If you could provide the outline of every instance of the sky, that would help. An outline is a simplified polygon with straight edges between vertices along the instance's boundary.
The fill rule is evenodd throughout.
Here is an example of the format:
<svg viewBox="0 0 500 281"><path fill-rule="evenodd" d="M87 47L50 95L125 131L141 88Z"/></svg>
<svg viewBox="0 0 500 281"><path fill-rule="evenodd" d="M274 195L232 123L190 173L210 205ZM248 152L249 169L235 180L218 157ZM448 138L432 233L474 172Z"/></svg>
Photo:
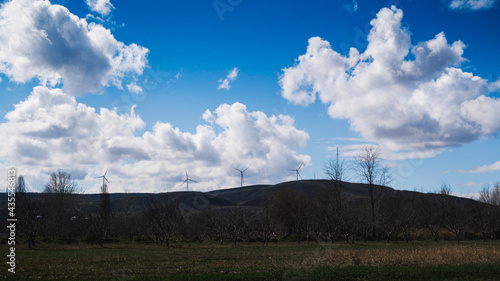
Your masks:
<svg viewBox="0 0 500 281"><path fill-rule="evenodd" d="M193 180L188 189L202 191L240 186L240 170L245 169L244 184L273 184L296 179L295 169L299 168L302 179L324 179L323 163L336 157L337 146L341 158L348 162L366 145L378 146L395 180L390 185L397 189L433 192L446 182L458 196L474 196L486 185L500 180L500 67L500 9L497 0L350 1L346 0L277 1L217 0L213 1L13 0L0 2L0 163L5 168L16 167L31 191L41 192L53 172L69 172L84 193L99 193L101 177L106 171L110 192L164 192L185 190L186 173ZM349 182L361 182L352 168L347 174ZM7 186L7 175L0 182Z"/></svg>

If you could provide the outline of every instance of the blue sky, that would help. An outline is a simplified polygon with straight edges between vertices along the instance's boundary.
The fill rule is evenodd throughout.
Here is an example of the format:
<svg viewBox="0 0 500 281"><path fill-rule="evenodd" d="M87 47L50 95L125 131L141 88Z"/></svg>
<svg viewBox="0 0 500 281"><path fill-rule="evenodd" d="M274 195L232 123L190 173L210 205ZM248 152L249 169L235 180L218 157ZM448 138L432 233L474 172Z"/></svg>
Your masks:
<svg viewBox="0 0 500 281"><path fill-rule="evenodd" d="M239 174L234 168L250 167L245 175L245 184L272 183L295 179L295 174L286 170L304 164L302 178L323 178L322 164L334 155L334 148L338 146L342 157L349 161L365 143L379 146L396 179L391 186L400 189L434 191L444 182L449 183L458 195L476 194L484 184L500 181L500 155L498 135L500 128L500 101L499 4L492 0L419 1L351 1L343 0L293 1L135 1L81 0L41 1L14 0L3 2L0 17L0 41L9 43L0 48L0 128L3 132L0 162L4 167L17 166L32 190L41 191L51 172L62 170L69 171L87 193L99 191L99 181L93 179L109 168L110 192L154 192L183 190L182 179L186 172L200 183L190 185L193 189L206 190L239 186ZM349 172L350 181L360 180L354 172Z"/></svg>

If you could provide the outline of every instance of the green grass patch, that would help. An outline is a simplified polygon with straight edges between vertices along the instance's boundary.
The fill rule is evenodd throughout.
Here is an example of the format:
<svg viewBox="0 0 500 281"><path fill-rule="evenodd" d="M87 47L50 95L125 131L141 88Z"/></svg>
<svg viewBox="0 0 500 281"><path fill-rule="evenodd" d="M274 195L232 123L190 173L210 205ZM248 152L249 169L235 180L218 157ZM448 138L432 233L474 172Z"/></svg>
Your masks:
<svg viewBox="0 0 500 281"><path fill-rule="evenodd" d="M236 246L230 244L220 245L213 243L174 243L172 247L160 246L152 244L132 243L107 244L103 247L83 243L63 244L41 244L33 250L27 249L26 245L16 246L16 272L15 276L7 272L7 264L3 263L0 279L25 280L33 279L44 280L307 280L311 279L324 280L500 280L500 242L476 242L456 243L446 242L436 243L432 242L396 243L373 242L353 244L348 244L282 243L265 245L258 243L242 243ZM7 245L0 245L1 253L7 254Z"/></svg>

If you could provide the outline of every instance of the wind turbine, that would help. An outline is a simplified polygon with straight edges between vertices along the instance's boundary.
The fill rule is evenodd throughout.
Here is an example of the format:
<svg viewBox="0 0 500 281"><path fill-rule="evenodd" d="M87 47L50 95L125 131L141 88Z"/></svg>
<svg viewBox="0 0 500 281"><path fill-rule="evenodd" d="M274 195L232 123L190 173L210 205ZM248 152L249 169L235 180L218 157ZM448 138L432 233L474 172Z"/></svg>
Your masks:
<svg viewBox="0 0 500 281"><path fill-rule="evenodd" d="M305 163L301 163L299 167L296 169L287 169L290 171L295 171L297 176L297 181L299 180L299 176L301 178L299 171L303 165Z"/></svg>
<svg viewBox="0 0 500 281"><path fill-rule="evenodd" d="M106 177L106 176L108 169L108 167L105 172L102 176L94 177L97 178L103 178L103 184L101 190L103 193L107 193L107 187L105 187L105 181L108 182L109 185L110 183Z"/></svg>
<svg viewBox="0 0 500 281"><path fill-rule="evenodd" d="M239 168L233 168L236 170L240 172L241 176L241 188L243 185L243 176L244 172L250 167L248 167L243 170L237 169Z"/></svg>
<svg viewBox="0 0 500 281"><path fill-rule="evenodd" d="M198 182L194 180L193 180L188 177L188 174L186 170L186 178L182 183L181 185L185 183L186 183L186 191L189 191L189 184L190 180L192 182Z"/></svg>

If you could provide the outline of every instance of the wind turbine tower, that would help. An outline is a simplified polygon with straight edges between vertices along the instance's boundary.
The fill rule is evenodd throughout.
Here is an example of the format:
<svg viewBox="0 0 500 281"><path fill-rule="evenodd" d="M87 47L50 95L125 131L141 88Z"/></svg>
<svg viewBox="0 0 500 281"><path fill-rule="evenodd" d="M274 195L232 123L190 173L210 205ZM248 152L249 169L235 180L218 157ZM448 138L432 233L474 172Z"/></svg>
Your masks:
<svg viewBox="0 0 500 281"><path fill-rule="evenodd" d="M189 191L189 182L195 182L195 183L198 181L193 180L188 177L188 174L186 170L186 178L182 183L181 185L185 183L186 183L186 191Z"/></svg>
<svg viewBox="0 0 500 281"><path fill-rule="evenodd" d="M236 170L240 172L241 176L241 188L243 185L243 176L244 172L250 167L248 167L243 170L237 169L239 168L233 168Z"/></svg>
<svg viewBox="0 0 500 281"><path fill-rule="evenodd" d="M302 179L300 175L299 169L300 170L304 163L301 163L299 167L296 169L287 169L290 171L294 171L296 172L297 180L298 182L299 178Z"/></svg>
<svg viewBox="0 0 500 281"><path fill-rule="evenodd" d="M97 178L101 178L103 179L103 183L101 188L101 192L103 193L107 193L108 192L107 187L105 184L105 181L108 182L109 185L110 183L106 177L106 175L108 170L107 168L105 172L102 176L94 177Z"/></svg>

